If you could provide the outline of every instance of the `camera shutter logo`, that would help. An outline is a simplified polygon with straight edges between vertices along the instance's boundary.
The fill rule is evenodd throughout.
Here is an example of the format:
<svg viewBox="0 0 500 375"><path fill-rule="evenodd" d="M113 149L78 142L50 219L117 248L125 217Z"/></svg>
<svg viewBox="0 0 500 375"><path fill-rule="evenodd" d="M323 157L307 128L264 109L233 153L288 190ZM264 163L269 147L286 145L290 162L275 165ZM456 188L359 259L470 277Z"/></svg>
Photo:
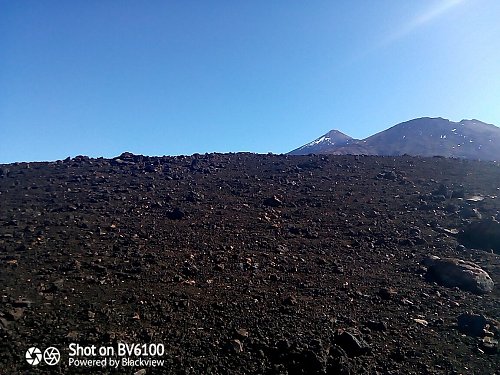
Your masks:
<svg viewBox="0 0 500 375"><path fill-rule="evenodd" d="M43 358L46 364L52 366L57 364L60 360L60 353L58 349L54 347L50 347L45 350L43 354Z"/></svg>
<svg viewBox="0 0 500 375"><path fill-rule="evenodd" d="M42 354L41 350L36 347L30 347L26 352L25 357L27 362L31 365L35 366L39 364L41 362L42 358Z"/></svg>

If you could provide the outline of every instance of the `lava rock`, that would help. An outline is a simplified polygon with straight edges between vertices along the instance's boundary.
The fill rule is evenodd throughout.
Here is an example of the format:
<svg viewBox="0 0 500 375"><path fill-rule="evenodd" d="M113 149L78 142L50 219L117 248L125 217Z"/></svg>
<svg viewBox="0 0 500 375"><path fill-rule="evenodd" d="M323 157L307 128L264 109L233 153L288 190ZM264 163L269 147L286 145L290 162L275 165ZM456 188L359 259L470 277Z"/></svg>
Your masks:
<svg viewBox="0 0 500 375"><path fill-rule="evenodd" d="M270 207L280 207L283 203L277 196L273 196L269 198L266 198L263 202L264 205Z"/></svg>
<svg viewBox="0 0 500 375"><path fill-rule="evenodd" d="M366 328L367 326L370 330L377 331L386 331L387 329L387 325L385 322L381 321L375 321L371 320L373 321L368 321L366 324Z"/></svg>
<svg viewBox="0 0 500 375"><path fill-rule="evenodd" d="M465 219L482 219L482 216L478 209L468 206L464 206L460 211L460 216Z"/></svg>
<svg viewBox="0 0 500 375"><path fill-rule="evenodd" d="M186 200L189 202L199 202L203 200L204 199L204 195L200 193L194 191L190 191L186 196Z"/></svg>
<svg viewBox="0 0 500 375"><path fill-rule="evenodd" d="M178 208L174 208L172 211L168 212L166 216L171 220L180 220L184 218L185 217L185 213L181 210Z"/></svg>
<svg viewBox="0 0 500 375"><path fill-rule="evenodd" d="M367 353L370 351L370 347L361 337L346 331L341 332L343 333L338 334L335 338L335 343L341 347L346 353L350 357L354 357L362 355Z"/></svg>
<svg viewBox="0 0 500 375"><path fill-rule="evenodd" d="M457 287L463 290L478 294L490 293L494 287L494 283L489 274L474 263L454 258L441 258L433 256L426 258L423 262L428 268L426 275L426 280L448 287Z"/></svg>
<svg viewBox="0 0 500 375"><path fill-rule="evenodd" d="M394 298L397 294L397 291L395 290L396 289L383 287L379 289L378 294L383 300L390 300Z"/></svg>
<svg viewBox="0 0 500 375"><path fill-rule="evenodd" d="M297 301L295 297L293 296L287 296L282 302L283 305L288 306L292 306L297 304Z"/></svg>
<svg viewBox="0 0 500 375"><path fill-rule="evenodd" d="M236 338L240 340L243 340L249 337L249 332L245 329L241 328L236 330L235 333Z"/></svg>
<svg viewBox="0 0 500 375"><path fill-rule="evenodd" d="M16 321L22 318L24 314L24 308L14 308L10 310L5 314L5 315L7 319L12 321Z"/></svg>
<svg viewBox="0 0 500 375"><path fill-rule="evenodd" d="M493 218L477 221L472 223L462 230L458 235L458 240L464 245L470 248L472 248L495 251L496 253L500 253L500 222Z"/></svg>
<svg viewBox="0 0 500 375"><path fill-rule="evenodd" d="M377 177L379 179L385 179L393 181L397 179L398 177L397 173L395 171L391 170L389 171L384 171L378 174Z"/></svg>
<svg viewBox="0 0 500 375"><path fill-rule="evenodd" d="M449 190L446 185L442 184L436 190L432 192L432 195L437 196L443 196L446 200L446 197L450 194Z"/></svg>
<svg viewBox="0 0 500 375"><path fill-rule="evenodd" d="M499 342L498 340L491 337L484 337L481 341L480 348L487 354L495 354L499 352L500 350Z"/></svg>
<svg viewBox="0 0 500 375"><path fill-rule="evenodd" d="M20 299L15 300L12 305L15 307L26 308L27 308L31 306L33 302L25 298L18 298Z"/></svg>
<svg viewBox="0 0 500 375"><path fill-rule="evenodd" d="M458 317L457 321L459 330L464 333L471 336L484 337L484 330L487 325L487 320L485 316L477 314L463 313Z"/></svg>
<svg viewBox="0 0 500 375"><path fill-rule="evenodd" d="M233 353L239 353L243 352L243 346L242 342L238 339L231 339L226 345L226 350L227 350Z"/></svg>

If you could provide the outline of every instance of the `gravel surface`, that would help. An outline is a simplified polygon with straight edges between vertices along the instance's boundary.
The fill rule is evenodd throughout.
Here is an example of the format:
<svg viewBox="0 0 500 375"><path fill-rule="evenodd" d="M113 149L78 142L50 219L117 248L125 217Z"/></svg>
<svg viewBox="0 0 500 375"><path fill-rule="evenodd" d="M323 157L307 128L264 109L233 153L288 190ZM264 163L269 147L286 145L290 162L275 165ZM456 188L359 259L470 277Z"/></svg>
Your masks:
<svg viewBox="0 0 500 375"><path fill-rule="evenodd" d="M160 157L148 157L126 153L114 159L69 158L65 161L0 165L0 374L92 373L141 374L495 374L499 367L500 312L500 249L496 240L500 207L500 166L496 163L434 158L397 157L256 155L247 153ZM164 343L163 366L79 367L69 365L71 344L117 347L119 343ZM482 289L466 283L476 283L474 277L453 285L457 273L445 275L425 261L430 255L452 260L446 264L464 264L482 277ZM43 349L53 346L60 350L61 360L56 366L28 364L24 355L31 346Z"/></svg>

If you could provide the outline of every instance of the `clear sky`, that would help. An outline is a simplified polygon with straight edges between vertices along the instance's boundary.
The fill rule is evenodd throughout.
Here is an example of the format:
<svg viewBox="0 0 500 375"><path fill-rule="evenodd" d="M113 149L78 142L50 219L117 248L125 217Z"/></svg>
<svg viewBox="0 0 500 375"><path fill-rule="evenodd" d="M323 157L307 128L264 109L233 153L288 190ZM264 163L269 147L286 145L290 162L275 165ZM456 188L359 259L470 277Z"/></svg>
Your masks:
<svg viewBox="0 0 500 375"><path fill-rule="evenodd" d="M112 157L126 151L148 155L167 155L240 151L285 153L335 128L355 138L363 138L403 121L424 116L449 118L454 121L473 118L500 126L500 0L275 0L234 1L226 0L131 1L127 0L0 0L0 162L52 160L79 155Z"/></svg>

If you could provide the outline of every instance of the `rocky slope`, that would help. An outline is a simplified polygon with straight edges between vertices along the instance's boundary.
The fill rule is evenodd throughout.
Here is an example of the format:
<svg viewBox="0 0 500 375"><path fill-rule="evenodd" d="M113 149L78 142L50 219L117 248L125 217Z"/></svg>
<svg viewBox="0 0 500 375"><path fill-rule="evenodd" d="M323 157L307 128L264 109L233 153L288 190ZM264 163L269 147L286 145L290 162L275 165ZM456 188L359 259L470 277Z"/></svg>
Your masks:
<svg viewBox="0 0 500 375"><path fill-rule="evenodd" d="M484 160L500 160L500 128L477 120L463 120L459 122L454 122L440 118L421 118L402 123L362 140L358 140L345 136L348 142L329 142L328 134L316 140L291 152L296 155L321 154L402 155L406 154L416 156L440 156Z"/></svg>
<svg viewBox="0 0 500 375"><path fill-rule="evenodd" d="M283 156L243 154L215 154L156 158L125 154L113 160L79 157L51 163L23 163L0 166L0 367L3 373L246 374L493 374L498 370L500 250L497 221L500 209L500 169L499 164L439 158L332 156ZM164 343L166 350L162 367L139 366L82 368L69 365L69 344L117 347L118 343ZM26 350L32 346L43 349L53 345L61 351L61 361L52 367L43 363L33 367L25 359Z"/></svg>

